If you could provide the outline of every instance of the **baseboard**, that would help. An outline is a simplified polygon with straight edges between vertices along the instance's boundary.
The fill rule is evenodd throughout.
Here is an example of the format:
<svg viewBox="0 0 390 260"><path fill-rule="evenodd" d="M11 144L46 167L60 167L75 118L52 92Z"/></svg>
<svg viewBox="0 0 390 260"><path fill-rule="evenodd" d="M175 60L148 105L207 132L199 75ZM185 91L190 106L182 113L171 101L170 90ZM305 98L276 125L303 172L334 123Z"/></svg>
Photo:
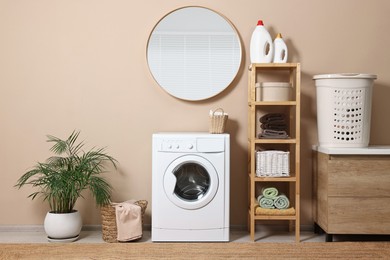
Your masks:
<svg viewBox="0 0 390 260"><path fill-rule="evenodd" d="M40 232L44 231L43 225L0 225L0 232Z"/></svg>
<svg viewBox="0 0 390 260"><path fill-rule="evenodd" d="M0 232L42 232L45 230L44 229L43 225L0 225ZM83 231L101 231L101 225L83 225L82 230Z"/></svg>

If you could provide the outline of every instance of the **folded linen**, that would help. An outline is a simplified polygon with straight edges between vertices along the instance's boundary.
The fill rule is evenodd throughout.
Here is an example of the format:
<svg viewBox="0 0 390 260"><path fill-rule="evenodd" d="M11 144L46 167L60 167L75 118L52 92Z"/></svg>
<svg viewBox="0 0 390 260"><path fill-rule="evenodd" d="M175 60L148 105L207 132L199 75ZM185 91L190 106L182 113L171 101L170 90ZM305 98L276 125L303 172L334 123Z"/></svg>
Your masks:
<svg viewBox="0 0 390 260"><path fill-rule="evenodd" d="M275 208L274 204L274 200L272 198L268 198L262 195L261 195L257 198L258 204L259 202L260 207L265 208Z"/></svg>
<svg viewBox="0 0 390 260"><path fill-rule="evenodd" d="M126 201L121 203L113 203L115 208L117 229L117 240L122 242L134 240L142 237L142 214L141 207L135 204L134 205L135 200Z"/></svg>
<svg viewBox="0 0 390 260"><path fill-rule="evenodd" d="M263 138L278 139L284 139L288 138L288 136L287 132L283 130L281 131L269 129L263 129L261 134L259 134L259 138Z"/></svg>
<svg viewBox="0 0 390 260"><path fill-rule="evenodd" d="M266 188L262 188L262 194L264 197L274 199L277 195L278 197L279 192L278 192L277 188L273 187L268 187Z"/></svg>
<svg viewBox="0 0 390 260"><path fill-rule="evenodd" d="M287 123L283 122L273 122L269 123L264 123L259 126L263 129L269 129L279 131L287 131L288 128Z"/></svg>
<svg viewBox="0 0 390 260"><path fill-rule="evenodd" d="M276 196L273 201L275 208L280 209L287 209L289 207L290 203L288 197L283 194Z"/></svg>
<svg viewBox="0 0 390 260"><path fill-rule="evenodd" d="M214 110L211 110L209 112L209 116L214 116L212 115L217 116L228 116L228 113L225 112L220 108L213 111ZM221 111L218 111L219 110Z"/></svg>
<svg viewBox="0 0 390 260"><path fill-rule="evenodd" d="M285 119L285 114L281 113L269 113L267 114L266 114L260 118L260 122L262 123L266 123L278 121L284 121Z"/></svg>

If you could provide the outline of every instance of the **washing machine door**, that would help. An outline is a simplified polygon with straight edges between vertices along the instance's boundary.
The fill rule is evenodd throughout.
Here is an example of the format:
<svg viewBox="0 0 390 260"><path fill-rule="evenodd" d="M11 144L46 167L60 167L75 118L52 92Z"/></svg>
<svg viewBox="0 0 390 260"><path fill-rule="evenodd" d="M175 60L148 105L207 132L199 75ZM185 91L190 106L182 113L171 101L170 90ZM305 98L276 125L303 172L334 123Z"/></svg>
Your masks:
<svg viewBox="0 0 390 260"><path fill-rule="evenodd" d="M164 175L164 187L165 193L171 202L180 207L186 209L198 209L203 207L209 203L214 197L218 189L219 184L218 175L213 165L203 157L195 155L185 155L178 158L169 165Z"/></svg>

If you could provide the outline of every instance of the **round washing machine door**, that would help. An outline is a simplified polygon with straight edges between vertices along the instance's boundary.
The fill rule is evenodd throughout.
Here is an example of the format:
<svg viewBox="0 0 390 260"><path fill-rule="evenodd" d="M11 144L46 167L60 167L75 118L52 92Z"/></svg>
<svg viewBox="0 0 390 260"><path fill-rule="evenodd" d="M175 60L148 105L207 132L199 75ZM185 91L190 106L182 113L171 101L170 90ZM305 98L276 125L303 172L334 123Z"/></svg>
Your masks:
<svg viewBox="0 0 390 260"><path fill-rule="evenodd" d="M214 197L218 189L219 182L217 173L213 165L209 161L202 157L195 155L185 155L178 158L170 164L164 174L164 187L165 193L171 202L180 207L186 209L198 209L203 207L209 203Z"/></svg>

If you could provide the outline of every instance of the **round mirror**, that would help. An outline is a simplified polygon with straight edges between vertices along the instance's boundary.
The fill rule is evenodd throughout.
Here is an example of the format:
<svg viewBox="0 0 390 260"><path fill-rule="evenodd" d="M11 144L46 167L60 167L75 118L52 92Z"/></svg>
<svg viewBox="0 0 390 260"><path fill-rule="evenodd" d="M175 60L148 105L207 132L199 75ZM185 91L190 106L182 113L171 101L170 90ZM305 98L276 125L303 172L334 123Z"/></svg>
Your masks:
<svg viewBox="0 0 390 260"><path fill-rule="evenodd" d="M237 32L226 18L209 9L201 7L185 7L176 10L163 17L155 27L152 32L148 42L147 51L147 57L149 68L154 78L161 87L172 96L182 99L191 101L202 100L212 97L218 94L228 87L235 77L239 69L241 61L241 45Z"/></svg>

